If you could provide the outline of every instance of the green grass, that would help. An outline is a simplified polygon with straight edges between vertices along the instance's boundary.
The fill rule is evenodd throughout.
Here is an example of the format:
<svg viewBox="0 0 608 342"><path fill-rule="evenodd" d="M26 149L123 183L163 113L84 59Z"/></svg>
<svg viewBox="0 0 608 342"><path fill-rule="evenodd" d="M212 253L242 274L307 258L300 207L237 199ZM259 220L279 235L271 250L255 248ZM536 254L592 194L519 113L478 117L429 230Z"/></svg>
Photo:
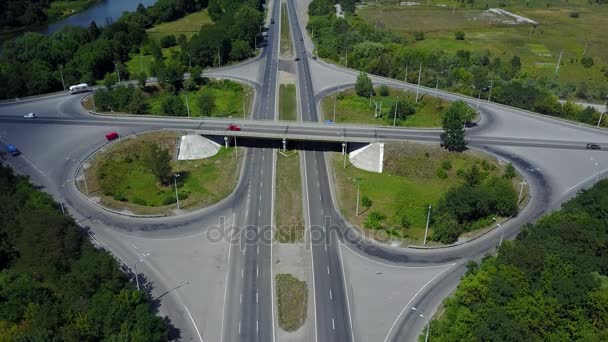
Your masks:
<svg viewBox="0 0 608 342"><path fill-rule="evenodd" d="M397 6L390 4L366 6L356 12L370 23L382 24L386 28L406 36L413 45L421 49L450 51L466 50L483 52L487 50L507 63L514 54L521 57L523 71L533 75L553 76L560 51L564 53L558 79L561 84L585 81L592 87L600 87L605 85L606 79L599 70L603 67L608 67L608 46L605 34L608 5L590 5L584 0L551 1L551 7L547 7L547 2L534 0L529 2L529 8L522 2L514 2L504 9L527 17L540 23L535 29L530 24L508 25L490 21L485 13L485 2L478 2L475 8L463 8L457 5L456 12L451 11L453 2L438 1L432 4L445 4L449 7L405 6ZM595 65L588 69L583 67L579 61L583 53L587 41L586 55L594 57ZM458 30L465 31L466 39L462 41L456 41L453 34ZM425 32L425 40L415 42L412 34L417 31ZM580 18L570 18L569 13L575 11L580 13ZM488 2L490 7L497 7L497 1L492 0Z"/></svg>
<svg viewBox="0 0 608 342"><path fill-rule="evenodd" d="M289 120L293 121L297 120L296 99L296 86L292 84L287 85L282 83L279 90L279 120Z"/></svg>
<svg viewBox="0 0 608 342"><path fill-rule="evenodd" d="M215 107L210 116L215 117L230 117L243 118L243 108L245 108L245 115L249 116L253 98L253 89L249 87L233 81L224 80L222 81L214 81L201 87L196 91L179 93L185 105L187 95L191 116L201 116L198 100L198 95L205 91L211 92L215 97ZM164 115L161 110L161 103L169 95L160 91L145 99L149 107L148 113L157 115Z"/></svg>
<svg viewBox="0 0 608 342"><path fill-rule="evenodd" d="M176 132L161 131L145 134L133 139L125 139L121 142L96 155L86 170L87 185L91 196L100 198L101 203L111 208L119 210L126 210L139 214L166 214L176 207L176 204L163 205L168 198L175 198L175 190L172 178L167 184L160 184L157 178L144 167L139 157L146 143L155 142L168 149L172 155L179 137ZM180 208L186 210L207 206L217 202L231 193L238 179L238 160L234 158L233 148L226 149L222 147L216 156L200 160L188 161L172 160L172 173L179 173L177 184L180 201ZM99 179L102 175L108 179L112 179L112 191L121 194L118 196L106 196L104 192L110 189L103 189ZM78 185L83 191L83 184Z"/></svg>
<svg viewBox="0 0 608 342"><path fill-rule="evenodd" d="M176 36L176 37L183 33L188 38L199 32L202 26L208 24L213 24L213 22L209 16L206 9L198 12L192 13L182 18L172 22L168 22L157 25L147 30L149 36L156 39L160 39L164 36L172 34Z"/></svg>
<svg viewBox="0 0 608 342"><path fill-rule="evenodd" d="M387 216L386 227L396 226L395 212L403 207L412 226L408 229L397 229L398 237L407 237L406 241L417 242L423 239L429 203L434 206L447 190L463 182L460 176L457 176L457 169L465 170L477 163L481 166L484 159L490 168L486 171L493 175L503 175L505 165L499 165L494 159L476 152L468 151L464 153L450 153L434 144L393 143L385 145L384 164L384 172L380 174L362 170L348 164L344 169L342 155L336 153L330 157L336 178L337 192L340 210L352 224L362 227L365 219L370 212L379 212ZM360 215L356 216L356 204L357 182L360 187L360 199L365 195L369 197L373 203L370 209L366 210L360 206ZM437 177L437 171L446 160L451 162L452 168L446 171L448 176L445 180ZM378 238L383 238L379 231L369 231ZM519 180L514 180L517 185Z"/></svg>
<svg viewBox="0 0 608 342"><path fill-rule="evenodd" d="M290 274L276 274L276 281L278 305L278 319L280 327L286 331L295 331L303 325L306 319L307 307L307 287L306 282L300 280Z"/></svg>
<svg viewBox="0 0 608 342"><path fill-rule="evenodd" d="M340 93L345 97L342 99L338 99L336 103L336 123L352 123L382 125L393 125L393 117L389 111L397 96L415 98L415 94L408 93L395 89L390 89L390 95L385 97L379 96L375 96L373 100L377 102L382 102L382 117L374 118L374 109L370 107L370 102L369 98L359 97L352 88ZM429 96L425 96L420 100L416 113L410 116L405 120L397 120L397 126L414 127L437 127L441 126L442 117L441 112L448 104L449 102ZM322 100L321 105L325 119L333 119L333 114L335 97L333 94L326 97Z"/></svg>
<svg viewBox="0 0 608 342"><path fill-rule="evenodd" d="M154 61L154 57L150 54L142 54L130 53L129 55L130 59L125 63L125 65L131 76L131 78L135 78L133 76L143 71L146 75L150 75L150 67ZM180 46L174 46L174 47L162 49L163 57L166 62L170 61L179 54L180 50Z"/></svg>
<svg viewBox="0 0 608 342"><path fill-rule="evenodd" d="M275 201L276 237L277 241L284 243L293 243L303 241L304 233L301 180L299 155L295 152L288 152L288 156L281 153L277 153L276 180L276 203Z"/></svg>
<svg viewBox="0 0 608 342"><path fill-rule="evenodd" d="M287 13L286 3L281 3L281 15L280 48L281 54L287 54L292 55L292 44L290 32L289 19Z"/></svg>

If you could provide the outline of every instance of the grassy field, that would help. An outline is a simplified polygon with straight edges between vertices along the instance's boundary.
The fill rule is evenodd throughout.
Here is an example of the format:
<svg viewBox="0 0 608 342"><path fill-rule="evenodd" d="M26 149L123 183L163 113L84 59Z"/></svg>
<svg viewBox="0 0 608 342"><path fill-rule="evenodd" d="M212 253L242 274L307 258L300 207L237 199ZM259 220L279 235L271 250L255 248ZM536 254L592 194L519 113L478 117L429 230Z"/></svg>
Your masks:
<svg viewBox="0 0 608 342"><path fill-rule="evenodd" d="M287 84L282 84L279 89L279 120L289 120L293 121L297 120L296 99L296 86L292 84L286 85Z"/></svg>
<svg viewBox="0 0 608 342"><path fill-rule="evenodd" d="M154 62L154 57L150 54L145 53L141 54L130 53L129 56L130 58L125 64L132 78L134 78L133 76L142 72L146 73L146 75L150 75L150 65ZM171 61L180 51L180 46L175 46L170 48L161 49L163 54L164 60L167 62Z"/></svg>
<svg viewBox="0 0 608 342"><path fill-rule="evenodd" d="M434 144L392 143L385 145L384 170L382 174L368 172L347 164L347 168L343 168L343 160L341 155L337 153L333 154L331 159L336 181L339 205L342 212L351 223L359 227L363 227L363 223L369 212L376 211L386 215L388 227L396 225L395 215L398 210L405 210L407 218L411 223L411 228L398 232L407 236L406 242L418 243L423 239L429 203L434 206L448 189L464 182L457 174L458 170L465 170L476 164L491 175L503 175L506 165L498 163L495 159L477 152L451 153ZM360 198L367 195L372 201L372 206L367 210L360 205L360 214L356 216L356 203L357 183L360 188ZM447 171L448 177L443 179L436 175L444 161L449 161L453 167ZM519 177L513 181L519 190ZM375 231L369 231L378 238L383 238Z"/></svg>
<svg viewBox="0 0 608 342"><path fill-rule="evenodd" d="M293 243L303 241L304 235L304 229L302 201L302 186L301 181L299 156L297 152L289 152L287 156L281 153L277 153L276 180L276 203L275 201L276 237L277 241L284 243Z"/></svg>
<svg viewBox="0 0 608 342"><path fill-rule="evenodd" d="M389 112L397 96L408 96L415 99L415 94L408 93L395 89L390 89L390 95L385 97L379 96L373 97L376 102L382 102L382 113L387 115L376 118L374 116L374 109L369 107L370 99L357 96L352 88L341 92L344 97L343 99L338 99L336 103L336 123L353 123L383 125L393 125L393 119ZM441 126L442 117L440 113L448 105L447 101L442 100L429 96L422 97L422 99L416 113L410 116L405 120L397 120L397 126L414 127L437 127ZM335 97L333 94L322 99L321 106L325 119L333 119L333 112Z"/></svg>
<svg viewBox="0 0 608 342"><path fill-rule="evenodd" d="M453 2L438 1L432 2L432 7L422 6L399 6L390 1L380 5L370 5L358 10L358 14L368 21L404 35L416 46L422 49L442 50L454 52L458 50L487 51L507 62L514 55L520 56L523 70L531 74L553 76L559 55L563 51L562 64L559 74L559 81L563 83L576 83L583 81L594 87L605 85L606 79L599 70L608 66L608 46L605 33L607 23L608 5L591 5L585 0L553 1L549 2L533 0L528 2L528 6L522 2L510 2L504 9L539 22L537 27L527 24L507 24L496 20L502 18L485 11L486 2L477 4L474 8L457 6L453 13ZM579 63L586 45L586 55L594 57L595 65L591 68L585 68ZM454 40L454 31L462 31L466 33L466 39L461 41ZM412 34L417 31L424 32L425 40L415 41ZM490 8L499 8L496 0L487 1ZM571 12L579 12L579 18L570 17ZM434 6L443 4L447 7Z"/></svg>
<svg viewBox="0 0 608 342"><path fill-rule="evenodd" d="M234 117L241 118L244 116L243 109L245 109L245 116L249 116L254 94L251 87L232 81L225 80L221 81L214 81L193 92L184 92L180 94L182 100L186 105L186 95L188 98L188 103L191 115L195 117L201 116L199 103L198 102L198 97L202 92L209 91L215 96L215 106L210 116L215 117ZM145 99L149 107L149 113L157 115L163 115L161 108L161 103L168 95L160 91Z"/></svg>
<svg viewBox="0 0 608 342"><path fill-rule="evenodd" d="M213 22L209 16L206 9L193 13L192 13L182 18L172 22L168 22L157 25L147 30L147 32L151 38L159 39L164 36L172 34L176 36L176 37L183 33L188 38L199 32L202 26L208 24L213 24Z"/></svg>
<svg viewBox="0 0 608 342"><path fill-rule="evenodd" d="M124 210L138 214L168 214L176 207L175 200L175 191L173 177L168 184L161 184L154 175L145 169L139 157L144 145L149 142L155 142L166 148L173 154L178 138L177 132L165 131L160 131L140 135L132 139L126 139L98 153L90 163L90 167L86 169L87 184L91 197L98 198L103 205L118 210ZM218 154L212 157L201 160L187 161L172 160L172 173L178 173L177 184L180 202L180 208L187 210L208 206L219 201L229 195L238 181L239 169L239 161L234 158L234 149L221 148ZM108 180L104 184L110 183L119 195L109 196L105 195L100 176ZM79 188L84 192L84 184L80 183Z"/></svg>
<svg viewBox="0 0 608 342"><path fill-rule="evenodd" d="M280 50L281 54L285 54L292 55L292 44L290 32L289 21L287 13L286 3L281 3L281 27L280 46Z"/></svg>
<svg viewBox="0 0 608 342"><path fill-rule="evenodd" d="M290 274L276 274L276 283L278 303L278 319L280 327L286 331L295 331L304 324L306 318L307 306L307 289L306 282L301 281L292 275Z"/></svg>

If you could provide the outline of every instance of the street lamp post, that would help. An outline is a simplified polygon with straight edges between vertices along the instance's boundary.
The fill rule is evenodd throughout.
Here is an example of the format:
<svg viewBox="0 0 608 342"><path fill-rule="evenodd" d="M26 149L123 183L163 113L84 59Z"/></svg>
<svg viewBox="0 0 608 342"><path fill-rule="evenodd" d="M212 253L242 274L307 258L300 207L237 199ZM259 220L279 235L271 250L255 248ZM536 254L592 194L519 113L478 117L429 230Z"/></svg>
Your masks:
<svg viewBox="0 0 608 342"><path fill-rule="evenodd" d="M493 84L493 80L491 80L489 91L488 102L492 101L491 100L491 97Z"/></svg>
<svg viewBox="0 0 608 342"><path fill-rule="evenodd" d="M184 95L185 94L186 104L187 110L187 114L189 118L190 116L190 111L189 106L188 95L185 91Z"/></svg>
<svg viewBox="0 0 608 342"><path fill-rule="evenodd" d="M119 65L115 62L114 61L115 69L117 74L118 82L119 84L121 81L120 76L120 72L118 66Z"/></svg>
<svg viewBox="0 0 608 342"><path fill-rule="evenodd" d="M177 173L175 174L174 175L174 181L175 189L176 199L177 209L180 209L179 201L179 197L177 188L177 184L176 179L181 175Z"/></svg>
<svg viewBox="0 0 608 342"><path fill-rule="evenodd" d="M429 203L427 218L425 232L424 237L423 244L426 245L427 235L428 237L428 231L430 220L431 209L431 205Z"/></svg>
<svg viewBox="0 0 608 342"><path fill-rule="evenodd" d="M357 188L356 205L356 216L360 215L359 214L359 205L360 189L360 185L357 181Z"/></svg>
<svg viewBox="0 0 608 342"><path fill-rule="evenodd" d="M429 335L430 329L430 319L429 322L428 321L425 337L425 342L428 342ZM425 315L422 313L423 312L415 307L412 307L412 310L418 312L420 317L425 318Z"/></svg>
<svg viewBox="0 0 608 342"><path fill-rule="evenodd" d="M600 114L600 117L598 121L597 126L599 128L604 114L608 113L608 96L606 96L606 99L605 108L604 112Z"/></svg>
<svg viewBox="0 0 608 342"><path fill-rule="evenodd" d="M416 101L414 102L418 103L419 92L421 77L421 73L422 63L420 63L420 67L419 72L418 81L416 89Z"/></svg>
<svg viewBox="0 0 608 342"><path fill-rule="evenodd" d="M517 201L518 205L521 201L521 199L523 192L523 188L526 183L525 180L522 180L520 183L520 189L518 197L518 203Z"/></svg>
<svg viewBox="0 0 608 342"><path fill-rule="evenodd" d="M396 119L398 104L399 96L397 96L395 104L394 117L393 123L393 127L397 126L396 125Z"/></svg>
<svg viewBox="0 0 608 342"><path fill-rule="evenodd" d="M66 89L64 80L63 71L62 73L63 67L63 65L59 65L59 67L62 83L64 92Z"/></svg>

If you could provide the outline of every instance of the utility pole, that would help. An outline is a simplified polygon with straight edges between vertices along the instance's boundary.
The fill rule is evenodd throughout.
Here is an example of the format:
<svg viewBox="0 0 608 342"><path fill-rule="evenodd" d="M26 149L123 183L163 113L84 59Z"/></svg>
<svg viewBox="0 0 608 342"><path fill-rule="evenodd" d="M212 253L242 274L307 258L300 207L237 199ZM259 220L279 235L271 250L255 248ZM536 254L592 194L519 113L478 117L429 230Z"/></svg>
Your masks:
<svg viewBox="0 0 608 342"><path fill-rule="evenodd" d="M345 66L347 69L348 67L348 51L346 51Z"/></svg>
<svg viewBox="0 0 608 342"><path fill-rule="evenodd" d="M396 125L396 119L398 104L399 97L397 95L397 99L395 103L394 117L393 126L394 128Z"/></svg>
<svg viewBox="0 0 608 342"><path fill-rule="evenodd" d="M607 113L608 113L608 96L606 96L605 110L604 112L600 114L600 117L598 121L597 127L601 127L600 126L602 119L603 115Z"/></svg>
<svg viewBox="0 0 608 342"><path fill-rule="evenodd" d="M404 83L407 83L407 77L409 64L406 64L405 72L404 77Z"/></svg>
<svg viewBox="0 0 608 342"><path fill-rule="evenodd" d="M436 98L438 95L438 89L439 79L439 75L437 75L436 83L435 96Z"/></svg>
<svg viewBox="0 0 608 342"><path fill-rule="evenodd" d="M560 53L557 64L555 73L557 76L560 66L563 53L563 49L561 52L560 50Z"/></svg>
<svg viewBox="0 0 608 342"><path fill-rule="evenodd" d="M490 102L491 98L492 88L493 84L493 80L491 80L490 88L489 91L488 102Z"/></svg>
<svg viewBox="0 0 608 342"><path fill-rule="evenodd" d="M63 71L62 73L63 65L61 65L59 66L62 83L64 92L66 89L64 80Z"/></svg>
<svg viewBox="0 0 608 342"><path fill-rule="evenodd" d="M187 114L189 118L190 116L190 111L189 106L188 95L189 94L185 93L186 104L187 110Z"/></svg>
<svg viewBox="0 0 608 342"><path fill-rule="evenodd" d="M137 261L134 265L134 271L136 272L134 272L136 280L137 288L138 292L140 290L140 286L138 278L137 269L136 267L137 263Z"/></svg>
<svg viewBox="0 0 608 342"><path fill-rule="evenodd" d="M420 66L418 80L416 91L416 101L414 102L418 103L418 98L420 83L421 77L421 73L422 63L420 63Z"/></svg>
<svg viewBox="0 0 608 342"><path fill-rule="evenodd" d="M243 92L243 103L242 101L243 105L243 119L246 119L246 115L245 102L245 92Z"/></svg>
<svg viewBox="0 0 608 342"><path fill-rule="evenodd" d="M423 244L426 245L427 235L428 237L428 231L430 220L431 209L431 205L429 205L427 217L425 232L424 237Z"/></svg>
<svg viewBox="0 0 608 342"><path fill-rule="evenodd" d="M526 183L525 180L522 180L520 183L520 189L518 197L518 203L517 201L518 205L521 201L521 199L523 192L523 188Z"/></svg>
<svg viewBox="0 0 608 342"><path fill-rule="evenodd" d="M177 174L174 174L174 181L175 189L176 199L177 209L180 209L179 201L179 197L177 188L176 179L181 175Z"/></svg>
<svg viewBox="0 0 608 342"><path fill-rule="evenodd" d="M115 61L114 65L115 63L116 74L117 72L118 83L120 83L121 82L120 77L120 72L118 66L118 65Z"/></svg>
<svg viewBox="0 0 608 342"><path fill-rule="evenodd" d="M239 158L238 157L238 152L237 139L236 134L234 138L235 144L235 159Z"/></svg>
<svg viewBox="0 0 608 342"><path fill-rule="evenodd" d="M337 122L336 121L336 112L337 98L337 94L339 93L339 89L338 92L338 93L334 94L334 98L333 115L333 123Z"/></svg>
<svg viewBox="0 0 608 342"><path fill-rule="evenodd" d="M360 186L358 182L357 184L357 191L356 202L357 200L356 207L356 216L360 215L359 214L359 202L360 190Z"/></svg>
<svg viewBox="0 0 608 342"><path fill-rule="evenodd" d="M219 46L217 50L218 62L218 67L221 67L221 60L220 49Z"/></svg>
<svg viewBox="0 0 608 342"><path fill-rule="evenodd" d="M480 88L479 93L476 105L476 109L477 109L479 108L480 100L481 93L481 89Z"/></svg>

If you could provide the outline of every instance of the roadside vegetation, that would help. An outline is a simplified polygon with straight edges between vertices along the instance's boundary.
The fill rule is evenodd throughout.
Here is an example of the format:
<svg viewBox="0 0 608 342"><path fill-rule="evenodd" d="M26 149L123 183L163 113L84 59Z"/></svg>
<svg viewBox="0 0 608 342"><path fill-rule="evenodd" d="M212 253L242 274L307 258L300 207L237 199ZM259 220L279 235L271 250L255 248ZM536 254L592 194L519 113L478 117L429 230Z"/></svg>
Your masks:
<svg viewBox="0 0 608 342"><path fill-rule="evenodd" d="M504 241L497 256L487 256L480 265L469 263L467 273L451 297L445 300L439 317L430 324L430 341L497 341L501 340L552 341L605 341L608 337L608 255L606 247L608 243L607 205L608 201L608 181L604 180L563 205L561 211L545 216L533 225L526 225L515 241Z"/></svg>
<svg viewBox="0 0 608 342"><path fill-rule="evenodd" d="M93 246L86 235L72 218L62 213L60 206L47 194L42 192L30 183L26 177L16 176L8 167L0 166L0 339L7 341L49 341L53 340L76 341L120 340L145 341L165 341L169 340L167 327L163 318L156 316L153 309L158 303L152 303L146 293L137 290L119 266L115 258L106 252Z"/></svg>
<svg viewBox="0 0 608 342"><path fill-rule="evenodd" d="M25 0L5 0L0 3L0 35L18 31L59 20L82 11L103 0L51 0L47 1Z"/></svg>
<svg viewBox="0 0 608 342"><path fill-rule="evenodd" d="M281 54L286 55L292 55L292 43L290 29L289 21L286 4L281 2L281 15L280 46L281 46L280 50Z"/></svg>
<svg viewBox="0 0 608 342"><path fill-rule="evenodd" d="M172 84L151 85L143 87L118 85L112 86L108 89L101 89L94 94L95 108L92 101L85 102L85 106L89 109L107 113L113 112L118 113L146 114L180 116L187 116L189 111L191 117L244 117L250 113L253 97L253 88L229 80L211 81L207 79L198 78L194 81L185 81L186 86L179 85L186 90L176 93L171 92Z"/></svg>
<svg viewBox="0 0 608 342"><path fill-rule="evenodd" d="M206 1L161 0L146 8L140 4L136 11L123 14L116 22L102 28L93 21L89 28L67 27L49 36L31 32L5 43L0 58L0 98L6 99L63 90L62 75L66 86L81 83L94 84L103 79L103 84L112 83L114 77L123 81L130 79L138 80L153 76L166 83L178 82L186 71L196 75L205 67L225 65L233 61L240 61L253 55L256 37L260 34L260 28L263 23L262 5L258 0L245 3L235 0L211 1L205 10L212 22L199 27L190 38L184 33L176 32L186 26L193 30L190 20L154 28L155 25L174 21L192 13L201 11L207 5ZM182 89L178 87L165 89L175 94ZM137 60L128 69L125 64L133 58ZM144 56L148 59L147 68L142 67ZM168 34L173 29L176 33ZM172 49L167 54L166 49Z"/></svg>
<svg viewBox="0 0 608 342"><path fill-rule="evenodd" d="M300 280L290 274L276 274L276 284L278 304L278 319L280 327L284 330L289 332L294 331L301 327L304 323L306 319L307 309L308 291L306 282Z"/></svg>
<svg viewBox="0 0 608 342"><path fill-rule="evenodd" d="M496 220L516 214L518 210L518 194L521 180L512 166L499 163L494 159L480 153L471 151L460 153L449 152L439 146L411 143L391 143L385 145L383 173L367 172L349 164L344 169L342 155L335 154L332 158L340 209L349 221L356 226L365 228L368 233L378 239L401 239L409 243L419 243L423 240L429 205L432 205L429 239L446 244L455 242L461 235L491 226ZM357 185L360 193L358 216L356 213Z"/></svg>
<svg viewBox="0 0 608 342"><path fill-rule="evenodd" d="M421 96L417 104L415 100L415 94L392 88L376 87L373 91L374 96L359 96L354 89L347 89L326 97L321 102L324 118L328 120L333 120L333 113L335 104L335 117L336 123L356 123L392 126L394 121L397 126L412 127L441 127L442 119L441 113L449 102L430 96ZM398 102L396 113L395 111L395 102Z"/></svg>
<svg viewBox="0 0 608 342"><path fill-rule="evenodd" d="M302 185L301 180L299 154L296 152L289 151L285 154L281 152L277 154L276 177L275 223L276 227L276 240L282 243L291 243L302 242L304 239L304 227L302 201Z"/></svg>
<svg viewBox="0 0 608 342"><path fill-rule="evenodd" d="M296 92L296 84L281 84L279 90L279 120L289 120L293 121L297 120Z"/></svg>
<svg viewBox="0 0 608 342"><path fill-rule="evenodd" d="M390 14L388 22L371 19L373 11L393 9L398 14L417 10L409 8L427 6L395 6L394 1L388 9L381 7L388 2L367 5L358 11L360 15L351 15L345 10L346 18L337 18L331 0L312 0L309 9L310 19L307 29L315 32L315 41L319 57L344 65L348 54L348 67L375 74L415 83L418 79L418 71L422 64L421 84L433 88L438 82L441 89L457 92L474 97L489 98L493 101L545 114L595 125L601 114L592 108L584 108L571 102L559 103L559 99L602 103L607 94L608 66L603 35L598 31L608 9L603 1L591 3L575 1L568 5L564 2L554 6L545 2L531 1L526 3L540 13L549 13L554 17L560 16L561 21L549 20L536 26L524 24L513 25L492 24L491 30L510 32L511 27L518 31L518 39L510 39L512 33L501 35L481 32L477 35L479 39L472 42L468 39L472 32L466 28L454 31L438 28L445 38L439 44L433 45L433 31L418 20L406 20L397 14ZM465 15L460 11L471 6L485 9L486 3L457 4L455 17ZM559 6L580 8L581 19L572 18ZM557 79L554 73L561 50L566 52L562 59ZM435 26L451 25L449 20L440 18L433 21ZM404 35L399 29L400 24L417 30ZM446 8L427 9L438 13L450 11L453 2ZM495 48L482 44L489 41ZM608 128L608 119L601 124ZM583 57L584 45L588 48ZM470 25L475 28L477 23Z"/></svg>
<svg viewBox="0 0 608 342"><path fill-rule="evenodd" d="M90 197L95 198L102 204L112 209L128 211L137 214L170 214L176 207L176 184L179 200L179 208L187 210L204 207L216 203L230 194L236 185L239 174L239 162L235 159L234 148L226 149L222 147L215 156L199 160L179 161L173 158L179 137L176 132L160 131L158 132L146 133L134 138L126 139L109 147L95 155L85 172ZM84 191L83 183L78 186Z"/></svg>

